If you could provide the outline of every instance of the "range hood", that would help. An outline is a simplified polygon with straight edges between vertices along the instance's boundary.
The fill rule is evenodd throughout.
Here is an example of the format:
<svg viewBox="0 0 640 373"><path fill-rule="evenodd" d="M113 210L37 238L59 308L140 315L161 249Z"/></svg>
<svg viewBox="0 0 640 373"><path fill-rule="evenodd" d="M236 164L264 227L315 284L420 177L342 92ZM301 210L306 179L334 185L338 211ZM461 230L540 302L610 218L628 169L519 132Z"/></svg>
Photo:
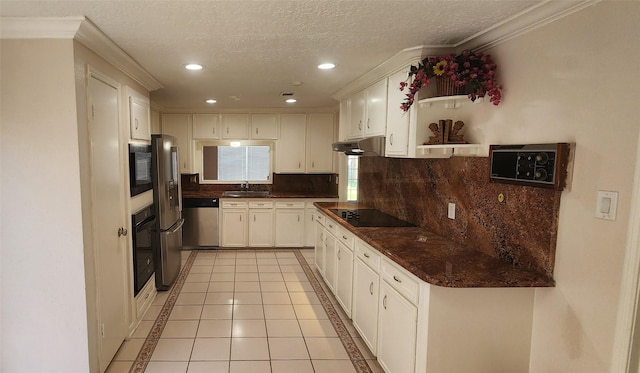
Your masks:
<svg viewBox="0 0 640 373"><path fill-rule="evenodd" d="M342 152L347 155L370 156L384 156L385 152L385 137L381 136L373 137L361 139L356 139L332 144L333 151Z"/></svg>

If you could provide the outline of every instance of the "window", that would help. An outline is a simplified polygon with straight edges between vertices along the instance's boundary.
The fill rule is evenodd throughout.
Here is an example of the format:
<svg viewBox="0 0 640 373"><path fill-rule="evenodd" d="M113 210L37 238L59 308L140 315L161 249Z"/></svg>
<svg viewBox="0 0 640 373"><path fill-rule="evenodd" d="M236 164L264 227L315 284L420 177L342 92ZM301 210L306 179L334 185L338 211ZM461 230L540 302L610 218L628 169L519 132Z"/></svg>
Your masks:
<svg viewBox="0 0 640 373"><path fill-rule="evenodd" d="M255 183L261 183L270 182L271 168L271 144L255 144L238 146L222 145L221 144L215 145L207 143L197 147L201 152L201 181L211 183L231 183L248 181Z"/></svg>
<svg viewBox="0 0 640 373"><path fill-rule="evenodd" d="M349 155L351 156L347 156L347 201L357 201L358 187L358 170L359 156Z"/></svg>

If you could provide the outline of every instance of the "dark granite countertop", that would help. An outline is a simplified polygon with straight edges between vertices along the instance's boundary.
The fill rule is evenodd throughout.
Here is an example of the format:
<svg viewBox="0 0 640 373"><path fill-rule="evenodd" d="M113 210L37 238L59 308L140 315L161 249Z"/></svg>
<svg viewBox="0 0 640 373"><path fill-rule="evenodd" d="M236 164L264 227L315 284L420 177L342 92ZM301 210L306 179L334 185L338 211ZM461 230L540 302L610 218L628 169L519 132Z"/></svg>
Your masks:
<svg viewBox="0 0 640 373"><path fill-rule="evenodd" d="M430 232L424 228L412 227L369 227L363 228L353 227L341 218L330 211L330 209L349 208L354 208L354 204L324 202L316 202L314 205L358 237L390 259L424 281L433 285L448 287L470 288L477 287L550 287L555 286L554 280L542 274L528 270L516 268L509 263L451 241L443 237ZM361 209L366 206L356 206Z"/></svg>
<svg viewBox="0 0 640 373"><path fill-rule="evenodd" d="M268 196L247 196L237 197L223 196L223 191L194 191L182 190L182 198L263 198L307 198L311 199L334 198L339 198L335 195L315 194L295 193L283 192L273 192Z"/></svg>

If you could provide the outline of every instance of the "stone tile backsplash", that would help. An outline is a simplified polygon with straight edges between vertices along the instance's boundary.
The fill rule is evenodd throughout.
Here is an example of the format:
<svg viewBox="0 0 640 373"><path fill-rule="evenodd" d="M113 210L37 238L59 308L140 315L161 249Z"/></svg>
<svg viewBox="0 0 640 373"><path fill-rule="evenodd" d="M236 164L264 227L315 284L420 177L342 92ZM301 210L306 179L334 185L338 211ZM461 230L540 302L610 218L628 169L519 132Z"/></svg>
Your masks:
<svg viewBox="0 0 640 373"><path fill-rule="evenodd" d="M455 157L447 159L402 159L378 157L360 157L358 203L368 205L408 221L451 240L508 262L517 267L531 269L553 278L558 219L561 192L547 189L494 183L489 182L489 159L485 157ZM455 220L447 218L447 206L451 202L456 204ZM497 200L501 192L506 198L502 203Z"/></svg>

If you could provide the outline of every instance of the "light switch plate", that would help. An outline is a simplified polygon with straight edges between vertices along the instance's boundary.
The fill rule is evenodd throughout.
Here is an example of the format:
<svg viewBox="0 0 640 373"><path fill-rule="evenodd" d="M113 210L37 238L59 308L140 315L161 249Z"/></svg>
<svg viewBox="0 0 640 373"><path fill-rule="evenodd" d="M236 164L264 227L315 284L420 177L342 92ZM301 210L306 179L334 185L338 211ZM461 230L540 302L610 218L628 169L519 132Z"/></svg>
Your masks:
<svg viewBox="0 0 640 373"><path fill-rule="evenodd" d="M612 191L597 191L597 199L595 217L601 219L610 220L615 221L616 219L618 192Z"/></svg>
<svg viewBox="0 0 640 373"><path fill-rule="evenodd" d="M448 218L451 219L455 219L455 203L449 203L448 206Z"/></svg>

